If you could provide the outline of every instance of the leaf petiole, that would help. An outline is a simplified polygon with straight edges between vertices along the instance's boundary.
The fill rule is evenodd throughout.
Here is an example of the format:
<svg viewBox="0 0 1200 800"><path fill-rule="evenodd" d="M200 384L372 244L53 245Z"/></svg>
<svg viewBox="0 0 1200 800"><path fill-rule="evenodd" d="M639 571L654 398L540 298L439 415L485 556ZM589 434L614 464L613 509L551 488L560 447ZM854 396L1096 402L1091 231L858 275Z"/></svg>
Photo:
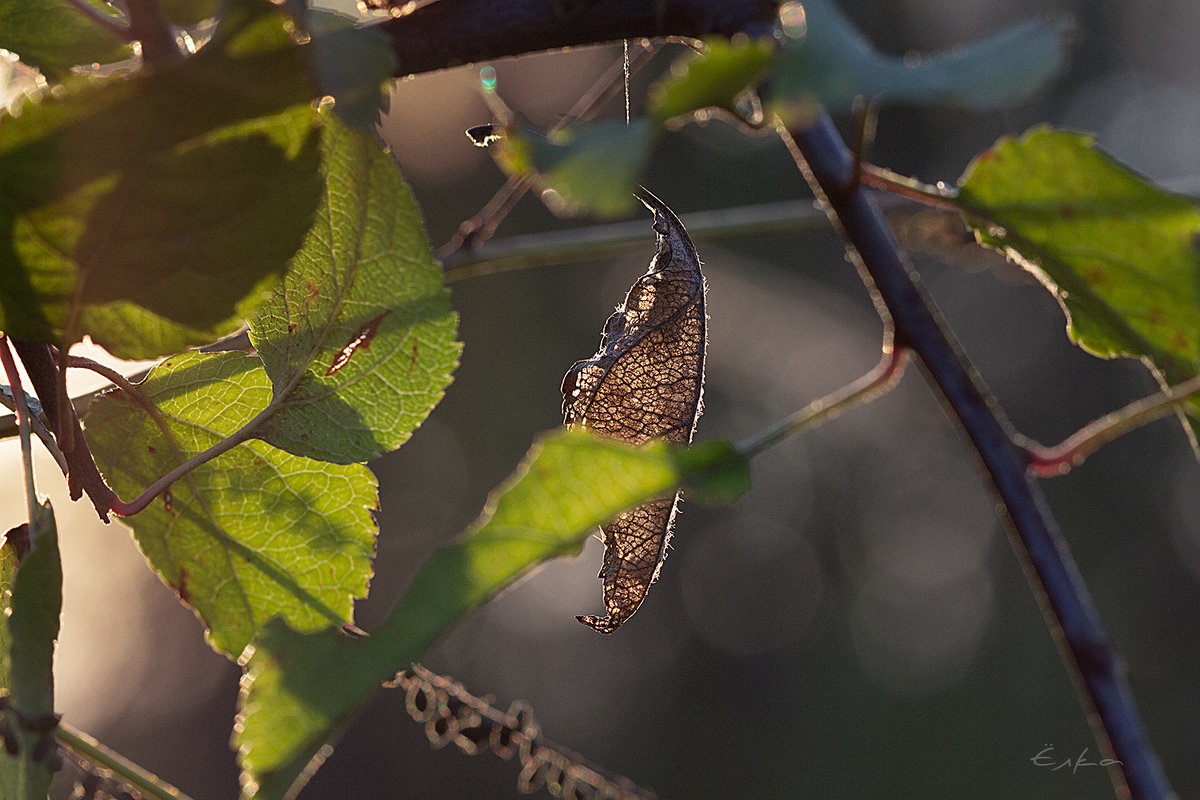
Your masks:
<svg viewBox="0 0 1200 800"><path fill-rule="evenodd" d="M1102 446L1139 427L1176 411L1186 399L1200 393L1200 375L1156 394L1133 402L1090 423L1059 444L1047 447L1034 443L1023 444L1028 457L1028 470L1037 477L1053 477L1065 474Z"/></svg>
<svg viewBox="0 0 1200 800"><path fill-rule="evenodd" d="M929 207L963 213L963 209L957 201L957 191L941 182L935 185L927 184L915 179L869 163L861 163L858 174L859 181L864 185L877 190L900 196Z"/></svg>

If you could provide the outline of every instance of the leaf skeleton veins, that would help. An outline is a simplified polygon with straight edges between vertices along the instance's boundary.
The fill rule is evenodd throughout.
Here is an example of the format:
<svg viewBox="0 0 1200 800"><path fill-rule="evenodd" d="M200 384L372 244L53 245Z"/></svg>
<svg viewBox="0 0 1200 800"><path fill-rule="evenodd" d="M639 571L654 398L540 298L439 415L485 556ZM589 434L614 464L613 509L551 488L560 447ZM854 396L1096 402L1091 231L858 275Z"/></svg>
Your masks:
<svg viewBox="0 0 1200 800"><path fill-rule="evenodd" d="M565 424L637 445L656 438L679 444L690 443L701 410L706 339L705 284L696 250L680 221L668 207L643 188L638 198L653 212L658 247L646 273L633 284L624 302L605 323L598 353L570 367L563 382ZM637 610L659 573L667 552L680 492L628 510L602 528L605 551L602 569L604 617L578 616L579 621L602 633L612 633Z"/></svg>

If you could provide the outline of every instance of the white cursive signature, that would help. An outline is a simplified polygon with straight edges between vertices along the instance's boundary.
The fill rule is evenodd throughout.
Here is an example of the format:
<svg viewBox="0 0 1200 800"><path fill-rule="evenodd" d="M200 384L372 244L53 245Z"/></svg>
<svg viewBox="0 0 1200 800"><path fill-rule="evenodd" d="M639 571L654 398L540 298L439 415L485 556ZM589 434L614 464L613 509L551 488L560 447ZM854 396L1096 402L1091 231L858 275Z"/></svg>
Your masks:
<svg viewBox="0 0 1200 800"><path fill-rule="evenodd" d="M1037 767L1048 768L1052 771L1057 771L1068 767L1073 775L1081 768L1088 767L1105 767L1122 764L1122 762L1115 759L1103 758L1098 761L1089 760L1087 756L1088 748L1084 748L1076 758L1068 757L1062 760L1051 753L1054 749L1054 745L1047 745L1029 760Z"/></svg>

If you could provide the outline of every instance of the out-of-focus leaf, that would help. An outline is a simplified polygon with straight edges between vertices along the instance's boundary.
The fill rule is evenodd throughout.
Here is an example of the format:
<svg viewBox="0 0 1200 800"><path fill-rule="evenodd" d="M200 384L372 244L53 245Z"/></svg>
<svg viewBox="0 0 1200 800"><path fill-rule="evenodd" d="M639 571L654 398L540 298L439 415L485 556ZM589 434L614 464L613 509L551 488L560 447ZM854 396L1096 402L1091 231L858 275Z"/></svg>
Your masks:
<svg viewBox="0 0 1200 800"><path fill-rule="evenodd" d="M209 46L177 67L129 78L77 79L63 91L23 105L20 113L0 126L0 328L23 338L70 344L86 333L116 354L128 358L160 355L213 339L236 328L264 300L307 230L320 190L314 114L304 60L292 40L287 16L268 2L235 2Z"/></svg>
<svg viewBox="0 0 1200 800"><path fill-rule="evenodd" d="M1159 188L1098 150L1091 136L1039 126L1016 138L1004 137L974 160L961 178L958 200L980 243L1006 253L1037 277L1063 306L1072 341L1099 357L1134 356L1149 360L1162 379L1175 384L1200 372L1200 251L1196 248L1200 227L1200 209L1189 200ZM1200 418L1200 407L1192 404L1189 413Z"/></svg>
<svg viewBox="0 0 1200 800"><path fill-rule="evenodd" d="M604 325L600 349L593 357L577 362L567 373L562 382L564 422L635 445L659 438L676 444L690 443L700 413L706 346L705 282L697 252L681 222L665 204L643 189L641 197L654 216L657 249L646 273L635 281L625 299ZM612 633L639 608L666 558L679 494L658 498L626 511L603 527L605 551L601 573L606 617L576 617L600 633Z"/></svg>
<svg viewBox="0 0 1200 800"><path fill-rule="evenodd" d="M53 777L48 760L54 752L54 688L52 667L62 601L62 573L54 514L48 502L36 508L32 538L27 523L10 532L0 547L0 593L4 612L0 617L0 683L7 692L10 709L0 713L19 750L14 757L0 748L0 789L3 797L24 800L45 800ZM22 726L15 720L18 713L25 722Z"/></svg>
<svg viewBox="0 0 1200 800"><path fill-rule="evenodd" d="M194 469L145 510L127 520L144 554L161 576L206 624L213 647L236 657L271 617L281 617L297 629L312 631L350 620L354 598L364 596L372 570L377 498L375 479L363 465L333 465L292 455L263 443L250 441ZM213 355L190 353L172 357L155 368L139 388L159 409L171 434L168 439L144 410L118 391L104 395L90 405L84 421L94 456L111 486L124 497L133 497L171 469L245 427L271 401L271 384L258 358L236 353Z"/></svg>
<svg viewBox="0 0 1200 800"><path fill-rule="evenodd" d="M790 2L781 7L782 29L790 37L783 46L778 65L771 78L768 108L789 122L808 114L814 101L835 109L846 109L859 94L882 103L936 104L987 110L1017 102L1034 92L1061 69L1065 60L1065 38L1072 26L1064 21L1028 20L1002 30L984 40L948 52L894 57L877 51L830 0L804 0L802 13L795 10L800 3Z"/></svg>
<svg viewBox="0 0 1200 800"><path fill-rule="evenodd" d="M71 67L78 65L121 61L132 54L129 44L84 12L65 0L0 0L0 47L18 55L23 63L36 67L50 80L59 80L66 76ZM95 14L123 25L124 17L109 5L98 0L84 0Z"/></svg>
<svg viewBox="0 0 1200 800"><path fill-rule="evenodd" d="M676 452L685 472L695 475L686 485L689 500L705 505L726 505L734 502L751 489L751 476L748 460L739 454L730 442L721 439L699 443Z"/></svg>
<svg viewBox="0 0 1200 800"><path fill-rule="evenodd" d="M592 530L624 509L672 491L685 481L712 471L727 471L742 458L728 449L698 450L691 456L660 441L638 448L576 430L551 435L536 442L518 469L494 494L464 540L432 553L385 624L366 639L352 639L330 632L305 636L276 623L267 628L247 666L235 742L243 772L243 795L269 800L295 795L329 751L328 743L349 723L381 683L416 660L466 612L488 600L543 560L578 551Z"/></svg>
<svg viewBox="0 0 1200 800"><path fill-rule="evenodd" d="M455 340L456 316L452 311L440 268L433 262L417 204L391 159L370 137L331 118L324 127L322 143L326 191L314 224L278 292L251 323L251 337L273 383L275 412L257 436L294 454L340 463L362 462L399 447L439 401L457 364L460 347Z"/></svg>
<svg viewBox="0 0 1200 800"><path fill-rule="evenodd" d="M655 125L662 126L677 118L691 118L696 112L714 108L723 110L741 119L743 115L741 99L754 89L769 72L777 58L777 45L772 39L752 39L744 36L729 40L715 37L706 40L704 51L680 59L672 68L672 74L651 88L650 116Z"/></svg>
<svg viewBox="0 0 1200 800"><path fill-rule="evenodd" d="M503 137L491 149L502 168L510 175L531 175L542 192L542 200L552 212L562 215L590 214L602 217L621 216L634 206L633 192L639 174L649 154L655 131L645 119L635 119L628 125L622 120L601 120L564 126L547 137L515 126L507 128Z"/></svg>
<svg viewBox="0 0 1200 800"><path fill-rule="evenodd" d="M165 19L178 26L192 26L202 21L216 16L220 5L220 0L155 0L159 10Z"/></svg>
<svg viewBox="0 0 1200 800"><path fill-rule="evenodd" d="M387 110L388 85L394 74L396 59L388 36L378 27L358 27L354 20L336 13L315 9L307 9L303 17L305 27L312 39L310 47L305 51L320 94L335 98L335 111L346 123L362 127L373 125L378 120L380 113Z"/></svg>

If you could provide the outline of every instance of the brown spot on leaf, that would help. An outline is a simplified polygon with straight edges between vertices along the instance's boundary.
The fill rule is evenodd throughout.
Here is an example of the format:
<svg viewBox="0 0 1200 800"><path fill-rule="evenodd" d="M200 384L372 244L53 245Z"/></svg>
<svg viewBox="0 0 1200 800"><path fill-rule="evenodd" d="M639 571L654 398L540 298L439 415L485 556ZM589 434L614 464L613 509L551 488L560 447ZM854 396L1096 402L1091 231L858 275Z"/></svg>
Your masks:
<svg viewBox="0 0 1200 800"><path fill-rule="evenodd" d="M301 441L306 442L310 439L307 433L302 433L299 437Z"/></svg>
<svg viewBox="0 0 1200 800"><path fill-rule="evenodd" d="M181 567L179 570L179 576L178 581L175 587L178 595L181 600L186 603L190 603L190 593L188 586L189 573L186 569Z"/></svg>
<svg viewBox="0 0 1200 800"><path fill-rule="evenodd" d="M624 302L604 325L600 350L591 358L576 363L567 373L562 384L565 423L637 445L658 437L674 443L689 443L700 413L706 340L705 285L696 250L678 218L659 200L646 191L640 198L654 214L654 230L658 233L656 253L645 275L635 281ZM580 621L603 633L612 633L639 608L666 557L679 492L627 511L602 529L605 553L601 576L606 617L581 616Z"/></svg>
<svg viewBox="0 0 1200 800"><path fill-rule="evenodd" d="M151 445L147 445L147 449L148 453L153 454L157 453L157 449L153 446Z"/></svg>
<svg viewBox="0 0 1200 800"><path fill-rule="evenodd" d="M1102 266L1096 265L1092 265L1082 269L1081 274L1088 283L1094 286L1106 286L1110 281L1108 273Z"/></svg>
<svg viewBox="0 0 1200 800"><path fill-rule="evenodd" d="M358 350L365 350L369 347L383 320L391 311L385 311L363 325L337 355L325 374L327 378L344 367Z"/></svg>

